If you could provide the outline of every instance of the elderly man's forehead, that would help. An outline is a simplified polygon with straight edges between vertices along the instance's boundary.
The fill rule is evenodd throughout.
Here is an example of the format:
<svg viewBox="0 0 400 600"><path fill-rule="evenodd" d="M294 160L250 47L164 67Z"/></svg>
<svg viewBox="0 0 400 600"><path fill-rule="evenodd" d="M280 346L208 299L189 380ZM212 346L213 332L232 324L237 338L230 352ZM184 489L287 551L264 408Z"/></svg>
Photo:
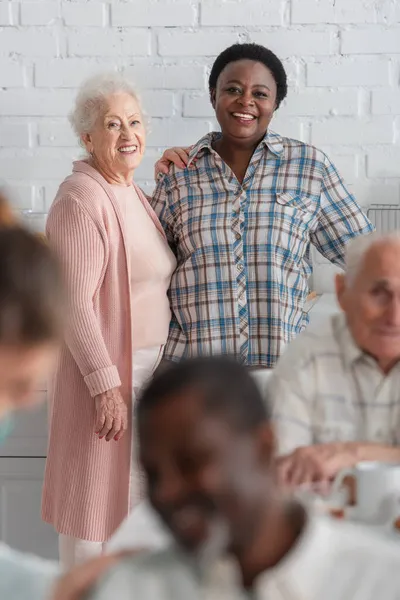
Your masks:
<svg viewBox="0 0 400 600"><path fill-rule="evenodd" d="M375 279L389 284L390 282L395 283L396 281L400 282L400 239L398 240L386 240L375 244L370 247L366 253L360 271L360 275L364 278Z"/></svg>

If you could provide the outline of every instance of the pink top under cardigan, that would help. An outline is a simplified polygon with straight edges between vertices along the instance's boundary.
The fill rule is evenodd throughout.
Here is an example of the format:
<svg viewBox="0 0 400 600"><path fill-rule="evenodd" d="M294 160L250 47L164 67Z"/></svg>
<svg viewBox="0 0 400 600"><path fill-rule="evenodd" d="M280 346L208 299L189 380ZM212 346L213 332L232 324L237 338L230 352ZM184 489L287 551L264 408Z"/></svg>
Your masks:
<svg viewBox="0 0 400 600"><path fill-rule="evenodd" d="M43 519L52 524L59 533L82 539L101 542L107 540L129 513L129 480L131 465L131 422L124 438L118 442L99 440L94 432L95 414L94 396L119 385L123 395L130 408L132 392L132 349L131 328L130 273L123 218L112 188L98 172L85 161L74 162L73 172L61 185L48 216L46 231L50 244L62 258L71 296L71 319L50 394L48 457L46 463L42 508ZM162 237L164 233L157 218L140 189L135 187L141 201Z"/></svg>

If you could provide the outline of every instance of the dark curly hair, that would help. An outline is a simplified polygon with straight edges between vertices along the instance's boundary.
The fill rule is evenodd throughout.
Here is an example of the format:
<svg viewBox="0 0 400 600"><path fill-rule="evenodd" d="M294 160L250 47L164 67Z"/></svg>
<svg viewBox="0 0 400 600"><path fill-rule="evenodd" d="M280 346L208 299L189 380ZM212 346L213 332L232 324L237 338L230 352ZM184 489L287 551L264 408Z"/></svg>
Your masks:
<svg viewBox="0 0 400 600"><path fill-rule="evenodd" d="M264 402L255 379L245 367L229 356L213 356L187 359L171 365L163 372L157 374L142 392L137 405L137 413L139 428L148 413L161 404L166 402L170 402L172 395L186 393L190 390L196 390L201 396L204 402L205 409L210 412L218 413L226 420L230 420L232 425L240 431L252 431L262 423L271 420L270 406Z"/></svg>
<svg viewBox="0 0 400 600"><path fill-rule="evenodd" d="M287 95L287 76L283 65L281 61L272 51L261 45L253 43L247 43L243 44L237 43L224 50L216 59L212 67L209 79L209 88L210 94L216 88L218 79L222 71L229 64L241 60L250 60L262 63L272 74L275 80L277 87L277 92L276 103L278 108L281 103Z"/></svg>

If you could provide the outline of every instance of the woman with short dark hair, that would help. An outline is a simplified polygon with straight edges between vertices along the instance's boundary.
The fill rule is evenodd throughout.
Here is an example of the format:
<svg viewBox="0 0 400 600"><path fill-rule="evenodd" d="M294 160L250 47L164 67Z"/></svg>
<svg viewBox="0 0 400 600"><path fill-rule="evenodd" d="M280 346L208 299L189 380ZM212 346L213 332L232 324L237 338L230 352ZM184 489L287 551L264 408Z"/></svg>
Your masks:
<svg viewBox="0 0 400 600"><path fill-rule="evenodd" d="M231 354L243 363L254 368L270 368L274 366L285 345L306 326L307 316L303 309L308 291L308 279L312 271L309 256L311 243L331 262L343 266L343 249L351 237L372 231L372 226L348 190L332 162L323 152L305 143L279 135L270 129L270 124L287 91L286 73L280 59L266 48L256 44L235 44L220 54L214 62L209 79L210 99L222 132L208 133L192 147L187 161L183 149L177 149L183 160L179 168L172 164L168 174L159 181L153 200L153 206L176 253L178 266L172 277L170 295L173 316L164 359L177 361L184 357L212 354ZM177 157L170 150L164 157Z"/></svg>

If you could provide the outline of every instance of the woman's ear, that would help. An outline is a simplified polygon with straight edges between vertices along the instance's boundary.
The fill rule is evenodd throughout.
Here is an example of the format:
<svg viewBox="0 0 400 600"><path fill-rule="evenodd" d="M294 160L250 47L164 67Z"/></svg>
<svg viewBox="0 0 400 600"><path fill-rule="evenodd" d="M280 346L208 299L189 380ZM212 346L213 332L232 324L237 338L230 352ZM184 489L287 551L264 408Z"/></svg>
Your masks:
<svg viewBox="0 0 400 600"><path fill-rule="evenodd" d="M210 100L213 108L215 111L216 105L216 88L212 88L210 91Z"/></svg>
<svg viewBox="0 0 400 600"><path fill-rule="evenodd" d="M93 151L93 146L91 138L91 135L88 133L86 133L81 135L81 141L84 146L89 154L91 154Z"/></svg>

